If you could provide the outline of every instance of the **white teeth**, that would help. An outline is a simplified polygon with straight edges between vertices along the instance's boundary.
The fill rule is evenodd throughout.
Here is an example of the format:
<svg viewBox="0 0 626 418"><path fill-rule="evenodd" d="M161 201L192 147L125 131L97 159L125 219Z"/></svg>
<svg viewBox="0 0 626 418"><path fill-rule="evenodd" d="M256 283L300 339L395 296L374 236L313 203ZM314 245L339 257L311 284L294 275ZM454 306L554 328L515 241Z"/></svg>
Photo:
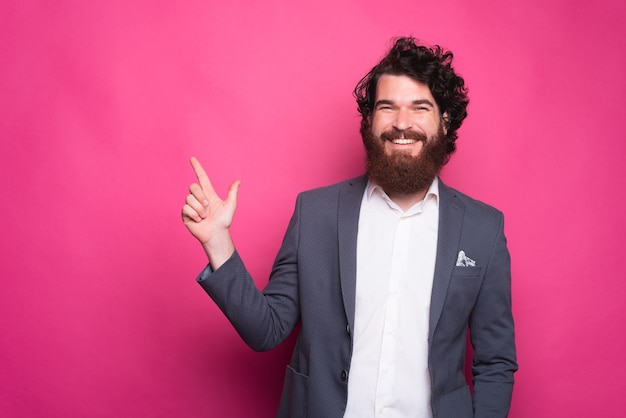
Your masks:
<svg viewBox="0 0 626 418"><path fill-rule="evenodd" d="M416 142L416 140L410 139L395 139L391 141L395 144L406 145L412 144Z"/></svg>

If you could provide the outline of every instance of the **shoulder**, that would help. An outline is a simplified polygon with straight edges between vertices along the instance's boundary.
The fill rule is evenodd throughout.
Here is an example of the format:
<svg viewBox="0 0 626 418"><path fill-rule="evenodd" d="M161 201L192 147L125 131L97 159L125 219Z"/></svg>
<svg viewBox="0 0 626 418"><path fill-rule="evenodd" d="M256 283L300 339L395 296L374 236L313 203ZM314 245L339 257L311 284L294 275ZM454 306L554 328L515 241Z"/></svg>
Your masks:
<svg viewBox="0 0 626 418"><path fill-rule="evenodd" d="M298 196L296 203L296 212L302 216L310 216L317 219L321 216L328 216L336 218L339 216L358 217L358 213L367 182L367 176L362 176L330 185L301 192Z"/></svg>
<svg viewBox="0 0 626 418"><path fill-rule="evenodd" d="M440 180L439 185L440 189L441 203L443 205L450 205L459 206L464 209L466 214L474 215L480 218L486 218L500 221L503 217L503 213L495 207L489 204L474 198L452 187L446 185Z"/></svg>

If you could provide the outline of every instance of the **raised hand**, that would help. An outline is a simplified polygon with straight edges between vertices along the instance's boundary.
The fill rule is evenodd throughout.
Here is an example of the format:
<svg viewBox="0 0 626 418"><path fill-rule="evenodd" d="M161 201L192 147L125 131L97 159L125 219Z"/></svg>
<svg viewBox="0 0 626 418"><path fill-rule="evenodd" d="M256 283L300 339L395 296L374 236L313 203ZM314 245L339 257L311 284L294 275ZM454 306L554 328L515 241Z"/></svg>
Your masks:
<svg viewBox="0 0 626 418"><path fill-rule="evenodd" d="M196 158L192 157L190 161L199 183L190 184L189 193L186 198L186 203L182 209L182 216L183 222L192 235L201 242L214 270L218 268L234 253L234 246L229 231L237 205L237 195L240 181L236 181L230 185L226 199L222 200L215 191L205 170Z"/></svg>

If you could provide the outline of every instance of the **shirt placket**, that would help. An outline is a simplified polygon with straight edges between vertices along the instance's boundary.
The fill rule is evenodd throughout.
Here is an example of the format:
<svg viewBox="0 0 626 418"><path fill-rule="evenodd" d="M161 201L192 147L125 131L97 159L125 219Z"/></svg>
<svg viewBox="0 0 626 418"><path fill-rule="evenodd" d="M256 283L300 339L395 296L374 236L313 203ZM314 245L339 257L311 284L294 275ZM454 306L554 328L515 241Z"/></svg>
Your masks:
<svg viewBox="0 0 626 418"><path fill-rule="evenodd" d="M394 384L395 379L394 370L402 366L397 364L398 340L398 331L400 304L401 279L406 260L409 242L409 226L407 217L400 217L397 222L394 234L387 301L386 305L381 348L375 407L376 416L383 417L393 398Z"/></svg>

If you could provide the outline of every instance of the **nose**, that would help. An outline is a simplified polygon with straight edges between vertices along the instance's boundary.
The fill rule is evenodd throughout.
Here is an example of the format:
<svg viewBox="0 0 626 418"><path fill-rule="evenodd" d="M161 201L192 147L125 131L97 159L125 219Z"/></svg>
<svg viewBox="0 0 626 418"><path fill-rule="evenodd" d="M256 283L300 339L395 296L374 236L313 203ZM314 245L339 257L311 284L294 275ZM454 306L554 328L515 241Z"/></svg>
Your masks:
<svg viewBox="0 0 626 418"><path fill-rule="evenodd" d="M399 109L396 113L394 123L394 127L400 131L404 131L412 127L412 122L409 111L405 109Z"/></svg>

